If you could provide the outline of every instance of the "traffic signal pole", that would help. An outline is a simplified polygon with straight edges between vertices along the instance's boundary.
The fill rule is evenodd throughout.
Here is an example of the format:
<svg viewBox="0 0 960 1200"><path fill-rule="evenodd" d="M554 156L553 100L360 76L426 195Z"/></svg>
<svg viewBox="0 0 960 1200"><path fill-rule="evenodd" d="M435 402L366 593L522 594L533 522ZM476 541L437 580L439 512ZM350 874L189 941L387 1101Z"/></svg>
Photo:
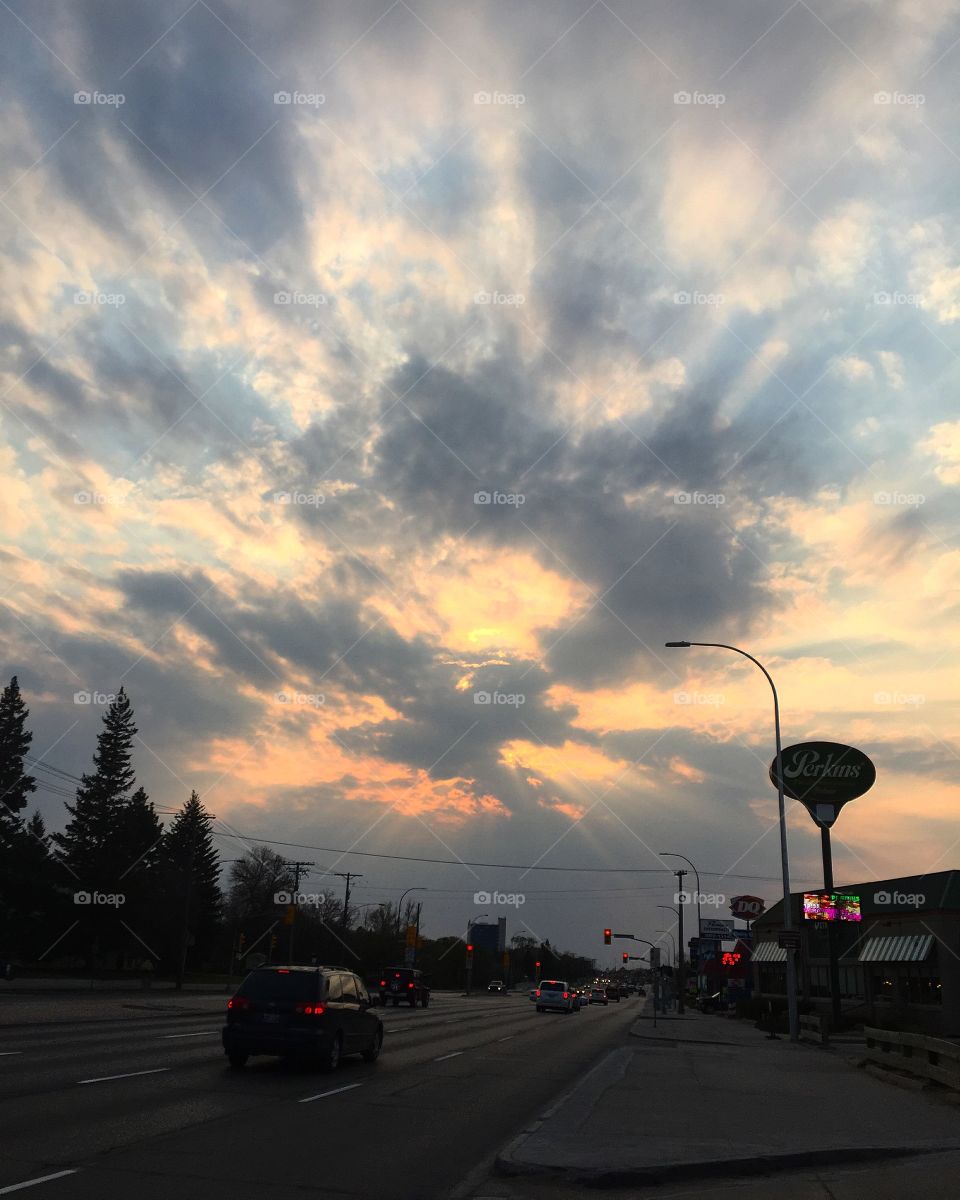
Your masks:
<svg viewBox="0 0 960 1200"><path fill-rule="evenodd" d="M685 966L683 912L685 906L682 900L678 899L679 976L678 981L678 1015L683 1015L685 1011L684 1003L685 989ZM674 872L678 881L678 897L683 895L683 878L687 872L683 869L678 869Z"/></svg>

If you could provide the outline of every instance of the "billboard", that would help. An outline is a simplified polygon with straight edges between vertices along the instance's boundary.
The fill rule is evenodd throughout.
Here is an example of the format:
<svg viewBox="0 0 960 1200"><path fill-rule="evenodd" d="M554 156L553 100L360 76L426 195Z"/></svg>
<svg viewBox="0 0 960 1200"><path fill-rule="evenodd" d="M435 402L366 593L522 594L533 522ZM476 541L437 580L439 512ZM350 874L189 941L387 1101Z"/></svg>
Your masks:
<svg viewBox="0 0 960 1200"><path fill-rule="evenodd" d="M843 921L858 922L862 920L859 896L836 892L810 892L803 894L803 914L805 919L819 921Z"/></svg>

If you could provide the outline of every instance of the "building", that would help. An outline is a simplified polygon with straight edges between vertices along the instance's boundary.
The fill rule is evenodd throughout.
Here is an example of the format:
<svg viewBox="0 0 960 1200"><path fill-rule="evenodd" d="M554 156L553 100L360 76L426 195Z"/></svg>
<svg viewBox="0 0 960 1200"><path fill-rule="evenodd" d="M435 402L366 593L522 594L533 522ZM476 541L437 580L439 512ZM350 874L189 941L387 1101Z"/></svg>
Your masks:
<svg viewBox="0 0 960 1200"><path fill-rule="evenodd" d="M828 926L833 925L838 948L841 1000L844 1016L856 1022L886 1028L898 1028L947 1037L960 1036L960 871L951 870L918 876L874 881L835 888L833 895L850 898L840 906L852 918L859 903L859 919L823 920L811 916L818 906L811 900L805 908L803 892L790 895L794 922L801 935L798 968L799 997L826 1014L830 1009ZM755 996L784 997L787 951L778 945L784 904L781 900L753 923L754 943L752 962Z"/></svg>

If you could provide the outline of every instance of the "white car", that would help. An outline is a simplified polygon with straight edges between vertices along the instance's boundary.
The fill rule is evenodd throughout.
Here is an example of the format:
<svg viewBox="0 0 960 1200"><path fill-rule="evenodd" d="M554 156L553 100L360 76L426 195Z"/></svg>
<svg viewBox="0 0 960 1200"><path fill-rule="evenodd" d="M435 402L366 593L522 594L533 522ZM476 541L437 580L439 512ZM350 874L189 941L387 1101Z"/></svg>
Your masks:
<svg viewBox="0 0 960 1200"><path fill-rule="evenodd" d="M540 983L536 993L536 1012L542 1012L548 1010L555 1010L567 1013L578 1011L573 992L567 982L558 980L545 980Z"/></svg>

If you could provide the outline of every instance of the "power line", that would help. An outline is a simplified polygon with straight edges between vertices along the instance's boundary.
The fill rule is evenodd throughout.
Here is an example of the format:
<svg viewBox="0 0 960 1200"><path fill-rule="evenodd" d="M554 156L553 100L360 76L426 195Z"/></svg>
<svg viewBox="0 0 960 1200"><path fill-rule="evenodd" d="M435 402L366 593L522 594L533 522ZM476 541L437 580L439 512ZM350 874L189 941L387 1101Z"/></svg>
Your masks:
<svg viewBox="0 0 960 1200"><path fill-rule="evenodd" d="M380 859L446 865L493 868L523 871L533 870L600 874L615 873L641 874L646 873L673 874L669 867L653 868L600 867L570 867L484 862L459 859L442 859L325 847L306 843L283 841L233 832L211 831L216 836L236 838L246 842L314 850L341 855L353 855ZM701 870L701 875L774 882L779 880L780 876L768 876Z"/></svg>

